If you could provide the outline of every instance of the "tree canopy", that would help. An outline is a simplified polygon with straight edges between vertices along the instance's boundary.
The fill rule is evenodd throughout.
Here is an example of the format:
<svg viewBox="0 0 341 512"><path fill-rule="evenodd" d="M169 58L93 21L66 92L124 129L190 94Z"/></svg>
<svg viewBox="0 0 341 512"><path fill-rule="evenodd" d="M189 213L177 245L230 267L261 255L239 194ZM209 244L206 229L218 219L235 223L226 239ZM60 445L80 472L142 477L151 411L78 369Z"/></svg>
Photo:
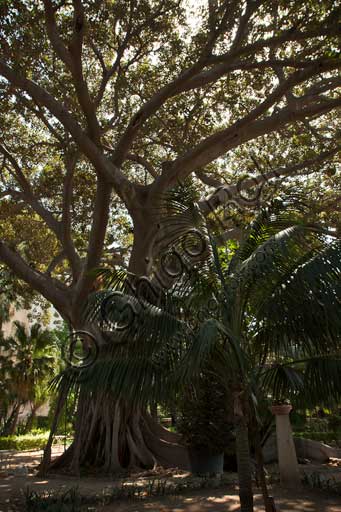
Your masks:
<svg viewBox="0 0 341 512"><path fill-rule="evenodd" d="M79 316L79 307L96 284L88 271L100 264L126 264L137 274L150 273L157 246L155 209L162 194L180 182L195 189L203 197L222 184L237 196L236 181L247 173L259 183L277 175L282 187L292 182L308 191L310 198L318 202L317 213L334 210L340 191L337 187L339 152L338 108L340 104L340 5L334 1L255 1L211 0L199 2L143 0L1 1L0 39L1 43L0 79L1 117L0 258L13 272L55 305L61 314L75 325ZM216 191L210 204L217 208L227 197ZM337 211L327 220L336 226L340 223ZM209 215L206 201L199 201L200 208ZM252 187L254 180L243 180L243 188Z"/></svg>

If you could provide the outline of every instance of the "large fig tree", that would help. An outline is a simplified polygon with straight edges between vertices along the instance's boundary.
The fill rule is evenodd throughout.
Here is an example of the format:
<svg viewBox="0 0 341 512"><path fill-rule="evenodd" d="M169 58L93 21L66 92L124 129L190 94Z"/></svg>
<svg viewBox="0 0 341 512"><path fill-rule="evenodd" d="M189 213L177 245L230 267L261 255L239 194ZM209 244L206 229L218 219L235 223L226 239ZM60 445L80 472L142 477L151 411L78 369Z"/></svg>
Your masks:
<svg viewBox="0 0 341 512"><path fill-rule="evenodd" d="M339 8L334 1L289 1L243 0L212 0L193 2L174 0L10 0L0 4L0 94L1 102L0 261L53 305L74 328L82 328L81 312L88 295L98 286L91 270L103 264L128 266L136 275L150 275L161 244L156 213L163 195L180 182L203 196L197 205L207 217L225 203L254 206L244 190L275 177L283 178L285 184L293 179L314 191L307 197L327 198L326 205L314 209L318 216L334 208L340 191L327 185L336 181L339 144L337 109L340 105ZM133 413L109 398L80 395L76 439L63 461L78 471L84 424L98 433L93 449L107 468L116 469L124 465L159 458L172 464L171 451L161 439L165 434L151 422L149 426L154 441L147 446L140 428L142 415ZM231 237L238 231L230 217L226 223ZM340 218L334 214L329 217L336 225Z"/></svg>

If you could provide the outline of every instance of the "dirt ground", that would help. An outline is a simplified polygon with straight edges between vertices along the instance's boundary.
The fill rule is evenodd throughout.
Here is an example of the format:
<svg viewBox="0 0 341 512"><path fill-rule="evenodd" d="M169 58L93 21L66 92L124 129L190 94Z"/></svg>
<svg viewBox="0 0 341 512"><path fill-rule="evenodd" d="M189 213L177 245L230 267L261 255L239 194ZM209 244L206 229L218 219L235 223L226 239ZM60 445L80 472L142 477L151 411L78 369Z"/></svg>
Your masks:
<svg viewBox="0 0 341 512"><path fill-rule="evenodd" d="M168 496L161 499L155 499L140 503L134 504L120 503L101 508L99 512L236 512L240 510L238 497L236 489L232 488L224 490L204 490L180 496L172 497ZM280 512L341 512L341 498L333 498L324 493L307 490L299 491L290 491L277 488L272 490L275 500L276 506ZM256 494L255 499L255 511L260 512L264 512L261 496Z"/></svg>
<svg viewBox="0 0 341 512"><path fill-rule="evenodd" d="M35 477L35 469L42 456L42 451L29 451L25 452L0 452L0 512L24 512L25 508L24 492L27 487L33 490L42 491L47 489L64 490L77 486L81 494L89 495L96 494L100 495L105 488L109 489L116 485L120 485L120 481L107 477L81 477L83 478L53 476L43 479ZM107 506L101 506L89 507L89 511L96 512L231 512L240 510L238 496L236 487L231 483L223 489L201 489L197 491L188 491L176 496L166 496L137 501L129 500L119 501ZM325 492L311 490L305 487L293 490L286 490L275 486L271 491L280 512L341 512L341 497L329 495ZM261 496L256 494L255 500L257 512L263 511ZM63 446L53 446L53 456L60 454L63 450ZM338 476L341 482L341 468L337 468Z"/></svg>

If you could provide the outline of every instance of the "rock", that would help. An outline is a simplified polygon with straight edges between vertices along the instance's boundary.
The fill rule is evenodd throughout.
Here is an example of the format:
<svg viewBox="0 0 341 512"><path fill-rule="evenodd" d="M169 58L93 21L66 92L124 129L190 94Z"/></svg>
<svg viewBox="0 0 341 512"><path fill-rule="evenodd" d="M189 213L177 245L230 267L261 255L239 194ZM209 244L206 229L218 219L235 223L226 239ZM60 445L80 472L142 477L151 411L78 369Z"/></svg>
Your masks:
<svg viewBox="0 0 341 512"><path fill-rule="evenodd" d="M331 458L341 458L341 448L335 448L320 442L307 439L299 438L294 438L296 453L298 459L307 459L316 462L325 463ZM263 448L263 452L264 462L267 464L272 463L277 461L277 449L276 436L272 434L268 439Z"/></svg>
<svg viewBox="0 0 341 512"><path fill-rule="evenodd" d="M341 457L341 450L330 446L320 442L307 439L298 438L294 438L297 455L301 457L310 459L314 461L323 463L328 461L330 457L339 458Z"/></svg>

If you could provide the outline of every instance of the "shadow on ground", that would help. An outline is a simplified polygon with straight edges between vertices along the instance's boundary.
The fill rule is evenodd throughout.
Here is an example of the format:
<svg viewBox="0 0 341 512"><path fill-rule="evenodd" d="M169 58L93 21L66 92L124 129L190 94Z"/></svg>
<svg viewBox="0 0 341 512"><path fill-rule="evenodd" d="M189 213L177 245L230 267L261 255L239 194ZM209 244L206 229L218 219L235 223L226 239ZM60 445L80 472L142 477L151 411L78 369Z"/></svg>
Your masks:
<svg viewBox="0 0 341 512"><path fill-rule="evenodd" d="M214 512L236 512L240 510L238 495L235 489L229 489L224 491L214 490L204 490L180 496L169 496L158 499L149 500L145 502L131 503L117 503L99 509L100 512ZM323 492L313 491L304 488L300 491L297 490L293 491L277 488L272 490L276 503L279 507L280 512L341 512L341 498L336 496L332 497ZM260 495L255 495L255 503L257 512L264 512L262 499Z"/></svg>

